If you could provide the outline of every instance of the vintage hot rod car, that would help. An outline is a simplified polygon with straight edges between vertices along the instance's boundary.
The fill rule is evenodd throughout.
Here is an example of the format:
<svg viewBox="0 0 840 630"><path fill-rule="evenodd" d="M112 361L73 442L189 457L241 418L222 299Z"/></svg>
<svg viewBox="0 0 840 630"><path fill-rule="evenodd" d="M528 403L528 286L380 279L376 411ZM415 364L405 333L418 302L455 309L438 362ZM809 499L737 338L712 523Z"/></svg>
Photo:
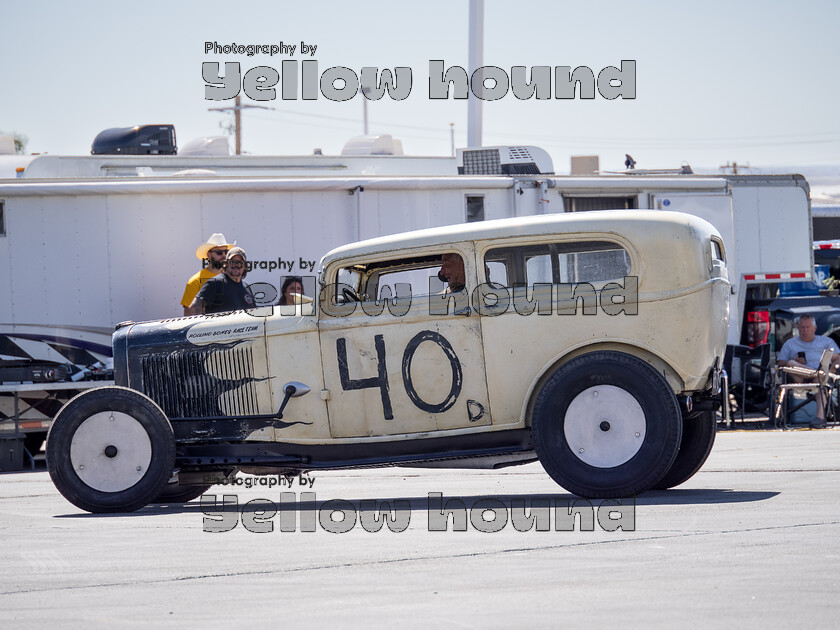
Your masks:
<svg viewBox="0 0 840 630"><path fill-rule="evenodd" d="M131 511L158 500L189 500L236 473L290 474L296 471L383 465L494 468L539 460L549 475L569 492L592 498L618 497L681 484L701 467L712 448L728 319L729 287L722 238L708 222L685 214L656 211L601 211L538 216L458 225L384 237L340 247L323 257L314 302L118 326L113 338L117 386L88 390L64 405L47 438L47 463L55 486L74 505L92 512ZM464 272L446 286L437 276L444 257Z"/></svg>

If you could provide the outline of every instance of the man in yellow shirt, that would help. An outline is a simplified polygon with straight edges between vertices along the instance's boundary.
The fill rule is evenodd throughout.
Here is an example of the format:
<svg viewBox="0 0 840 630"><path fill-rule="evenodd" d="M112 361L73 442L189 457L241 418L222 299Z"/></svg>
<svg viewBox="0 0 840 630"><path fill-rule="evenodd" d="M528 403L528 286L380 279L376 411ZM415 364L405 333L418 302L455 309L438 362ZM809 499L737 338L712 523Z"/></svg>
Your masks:
<svg viewBox="0 0 840 630"><path fill-rule="evenodd" d="M223 234L215 233L204 243L197 248L196 257L202 261L202 269L191 277L187 282L181 302L184 310L184 316L189 315L189 306L205 282L219 274L222 270L226 259L228 250L236 244L227 242Z"/></svg>

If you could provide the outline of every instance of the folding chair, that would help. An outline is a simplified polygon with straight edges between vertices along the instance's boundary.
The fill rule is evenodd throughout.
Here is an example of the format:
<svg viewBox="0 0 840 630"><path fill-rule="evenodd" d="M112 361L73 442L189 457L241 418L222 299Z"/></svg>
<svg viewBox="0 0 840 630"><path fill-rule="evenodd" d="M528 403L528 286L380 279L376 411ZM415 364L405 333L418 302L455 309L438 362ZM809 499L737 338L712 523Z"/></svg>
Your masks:
<svg viewBox="0 0 840 630"><path fill-rule="evenodd" d="M730 406L730 410L735 408L736 402L739 417L743 422L748 392L753 392L757 390L766 392L768 377L771 373L770 362L770 344L763 344L753 347L738 345L728 345L724 358L724 368L729 376ZM772 408L772 396L768 405Z"/></svg>
<svg viewBox="0 0 840 630"><path fill-rule="evenodd" d="M741 364L741 385L740 418L744 421L744 412L748 390L752 391L754 388L766 392L767 380L770 370L770 344L763 344L750 348L740 354Z"/></svg>
<svg viewBox="0 0 840 630"><path fill-rule="evenodd" d="M831 360L834 353L830 350L824 350L820 362L819 369L814 369L806 367L778 367L775 371L772 417L776 427L789 428L790 418L795 412L820 396L823 403L824 420L835 416L833 391L840 376L831 373ZM791 407L791 400L794 392L806 392L806 399Z"/></svg>

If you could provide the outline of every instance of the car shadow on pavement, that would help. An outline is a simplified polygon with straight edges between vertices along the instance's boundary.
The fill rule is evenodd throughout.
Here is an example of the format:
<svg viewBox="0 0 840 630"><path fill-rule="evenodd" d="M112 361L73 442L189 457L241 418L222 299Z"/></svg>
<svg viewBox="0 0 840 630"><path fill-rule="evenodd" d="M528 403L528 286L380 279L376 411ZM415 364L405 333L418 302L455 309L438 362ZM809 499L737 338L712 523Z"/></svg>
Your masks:
<svg viewBox="0 0 840 630"><path fill-rule="evenodd" d="M431 492L426 496L352 499L336 498L321 500L310 500L306 492L299 493L301 501L278 502L279 492L266 492L267 497L241 498L236 494L221 487L218 492L208 492L200 498L187 503L161 503L151 504L135 512L112 514L97 514L79 513L56 515L55 518L118 518L185 513L214 513L236 511L268 515L288 511L311 512L334 511L379 512L384 510L422 512L429 512L465 509L469 510L504 509L529 510L540 507L571 510L589 507L596 508L618 506L670 506L743 503L767 500L781 494L776 491L742 491L727 489L697 489L650 491L640 496L620 499L585 499L564 493L534 494L444 495L438 492ZM286 495L297 495L287 491Z"/></svg>

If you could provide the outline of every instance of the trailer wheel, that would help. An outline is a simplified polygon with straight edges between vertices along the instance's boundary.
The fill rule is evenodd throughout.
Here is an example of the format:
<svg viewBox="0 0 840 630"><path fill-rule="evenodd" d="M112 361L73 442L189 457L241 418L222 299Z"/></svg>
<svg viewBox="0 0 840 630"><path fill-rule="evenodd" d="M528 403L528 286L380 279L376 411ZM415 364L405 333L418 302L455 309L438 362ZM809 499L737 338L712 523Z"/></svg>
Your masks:
<svg viewBox="0 0 840 630"><path fill-rule="evenodd" d="M145 506L159 494L171 475L175 459L174 436L168 419L156 404L141 393L123 387L103 387L86 391L73 398L59 411L48 434L46 456L49 473L56 487L66 499L81 509L91 512L130 512Z"/></svg>
<svg viewBox="0 0 840 630"><path fill-rule="evenodd" d="M688 480L700 469L707 459L714 445L717 427L717 420L714 411L706 411L697 413L684 418L681 443L676 459L666 474L653 488L660 489L667 489L681 484Z"/></svg>
<svg viewBox="0 0 840 630"><path fill-rule="evenodd" d="M635 495L654 487L671 467L677 454L682 432L681 414L675 395L663 377L646 362L625 353L609 351L587 354L569 361L549 377L536 398L532 418L532 432L536 452L547 473L560 485L572 493L589 498L611 498Z"/></svg>

